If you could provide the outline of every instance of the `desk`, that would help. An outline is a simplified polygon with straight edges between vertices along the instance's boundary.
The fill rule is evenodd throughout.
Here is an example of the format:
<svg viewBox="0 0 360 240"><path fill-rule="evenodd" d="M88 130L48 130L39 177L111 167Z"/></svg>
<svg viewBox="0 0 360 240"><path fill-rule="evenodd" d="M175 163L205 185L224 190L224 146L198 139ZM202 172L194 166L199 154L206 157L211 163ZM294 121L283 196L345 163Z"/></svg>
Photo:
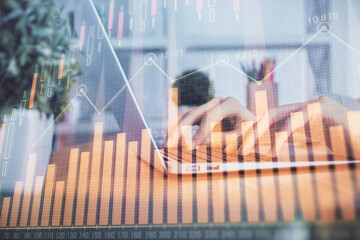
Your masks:
<svg viewBox="0 0 360 240"><path fill-rule="evenodd" d="M354 205L359 192L356 181L358 172L353 166L344 165L333 167L323 167L294 169L290 169L237 172L210 174L168 176L150 166L147 162L137 159L136 170L132 172L126 171L131 163L125 160L122 178L118 178L117 186L121 185L124 190L120 204L122 212L118 225L151 224L168 224L167 203L168 196L177 196L176 203L178 207L176 223L186 224L197 223L203 224L214 223L214 214L223 214L225 219L215 222L226 223L247 222L251 223L262 222L291 222L296 220L329 222L345 220L346 221L355 220L358 206ZM65 148L53 153L52 163L57 165L56 181L66 181L68 164L63 158L70 153L70 149ZM215 191L223 194L225 202L214 202L212 192L215 185L221 187ZM263 199L271 199L264 196L264 192L276 196L275 202L268 202ZM114 199L113 191L114 181L114 175L112 175L111 199ZM79 147L81 151L87 151L89 146L84 145ZM173 184L175 179L177 188L170 188L166 186ZM135 204L130 211L124 211L131 204ZM110 211L115 203L114 201L110 201ZM327 193L327 196L319 196L320 192ZM131 191L132 197L127 197L128 191ZM274 184L275 188L269 188L270 184ZM113 166L117 163L114 157ZM99 202L101 198L99 189ZM216 178L219 174L222 178Z"/></svg>

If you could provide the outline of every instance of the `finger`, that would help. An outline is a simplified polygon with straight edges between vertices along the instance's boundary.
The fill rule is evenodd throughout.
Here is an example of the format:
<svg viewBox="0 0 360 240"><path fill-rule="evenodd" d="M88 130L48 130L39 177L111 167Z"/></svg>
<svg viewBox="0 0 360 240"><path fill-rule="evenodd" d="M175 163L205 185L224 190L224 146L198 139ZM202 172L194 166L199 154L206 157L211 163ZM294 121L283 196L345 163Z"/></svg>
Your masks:
<svg viewBox="0 0 360 240"><path fill-rule="evenodd" d="M291 112L289 117L284 121L280 129L281 132L286 132L289 140L291 135L292 143L296 148L307 149L307 142L310 141L309 136L307 136L305 130L305 126L309 121L309 119L307 115L307 111L303 108L296 112Z"/></svg>
<svg viewBox="0 0 360 240"><path fill-rule="evenodd" d="M180 121L189 111L190 113L191 109L185 109L187 110L183 110L179 111L178 117Z"/></svg>
<svg viewBox="0 0 360 240"><path fill-rule="evenodd" d="M238 102L235 100L228 98L223 100L219 99L217 101L219 102L215 106L207 111L202 120L200 124L199 129L193 139L194 145L210 145L211 139L211 132L220 132L222 131L220 122L224 119L238 115L240 110L237 106Z"/></svg>
<svg viewBox="0 0 360 240"><path fill-rule="evenodd" d="M269 112L269 124L270 126L289 117L290 113L299 111L303 109L304 108L304 104L302 103L298 103L296 104L291 104L278 107L270 109L268 112Z"/></svg>
<svg viewBox="0 0 360 240"><path fill-rule="evenodd" d="M193 146L200 145L209 145L211 136L210 134L212 130L212 123L220 122L222 120L221 101L220 99L215 99L216 104L211 108L208 108L204 115L203 116L200 123L199 128L193 139Z"/></svg>
<svg viewBox="0 0 360 240"><path fill-rule="evenodd" d="M275 142L274 140L271 144L271 152L269 150L267 157L270 158L277 158L277 161L290 161L289 155L289 151L288 142L289 135L287 131L278 131L276 132L275 133Z"/></svg>
<svg viewBox="0 0 360 240"><path fill-rule="evenodd" d="M281 131L283 131L287 132L288 135L291 135L292 132L294 132L294 130L297 130L292 128L291 119L290 115L289 117L284 120L282 120L283 122L281 127L280 128Z"/></svg>
<svg viewBox="0 0 360 240"><path fill-rule="evenodd" d="M255 121L255 115L245 108L240 104L239 104L237 100L233 98L226 98L218 105L209 110L206 115L202 120L198 131L193 140L195 144L202 144L209 145L209 141L211 140L211 131L222 131L221 127L218 129L212 129L212 125L219 123L223 120L235 117L238 124L235 124L235 128L234 131L229 131L225 132L228 134L231 132L239 134L240 132L240 126L242 121ZM224 137L222 137L222 142L224 142Z"/></svg>
<svg viewBox="0 0 360 240"><path fill-rule="evenodd" d="M178 119L178 122L175 122L170 124L168 134L165 141L165 146L166 148L169 144L169 139L171 139L171 141L175 141L179 142L181 135L179 134L179 130L184 126L191 126L193 125L206 114L207 109L210 109L216 106L217 102L221 100L219 98L215 98L207 103L200 106L187 111L181 115Z"/></svg>
<svg viewBox="0 0 360 240"><path fill-rule="evenodd" d="M164 146L167 147L168 145L168 139L169 135L172 136L173 136L173 134L169 134L171 131L171 133L176 129L174 125L170 126L170 131L167 131L165 139ZM179 111L178 118L180 120L192 110L190 109L185 109L187 110L183 110Z"/></svg>
<svg viewBox="0 0 360 240"><path fill-rule="evenodd" d="M255 134L255 143L258 143L261 138L265 137L266 136L264 135L269 133L269 129L280 122L285 120L289 117L292 112L295 112L303 109L304 103L299 103L295 104L291 104L273 108L263 113L260 117L258 115L258 119L254 127L254 131L258 134Z"/></svg>
<svg viewBox="0 0 360 240"><path fill-rule="evenodd" d="M275 141L271 141L271 151L272 155L267 157L271 157L275 158L280 157L281 153L286 153L287 149L284 149L284 152L283 148L287 146L289 137L292 133L291 122L291 118L289 117L284 120L282 120L282 125L280 126L275 126L275 131L276 129L275 136ZM281 159L285 160L284 158Z"/></svg>

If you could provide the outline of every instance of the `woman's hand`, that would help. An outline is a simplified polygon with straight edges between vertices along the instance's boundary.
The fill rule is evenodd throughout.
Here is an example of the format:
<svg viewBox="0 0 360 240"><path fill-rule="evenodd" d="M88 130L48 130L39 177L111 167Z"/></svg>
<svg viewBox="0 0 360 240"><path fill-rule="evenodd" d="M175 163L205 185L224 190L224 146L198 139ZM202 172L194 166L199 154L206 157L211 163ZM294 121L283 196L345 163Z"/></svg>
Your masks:
<svg viewBox="0 0 360 240"><path fill-rule="evenodd" d="M211 123L222 122L222 131L227 133L225 134L236 133L239 137L241 134L241 122L248 121L256 122L256 116L247 109L242 106L235 98L215 98L207 103L195 108L179 112L179 122L177 126L170 129L167 139L170 139L175 136L180 143L181 135L178 131L184 126L198 125L200 127L192 140L193 146L200 145L206 145L210 146ZM165 144L167 144L166 140Z"/></svg>
<svg viewBox="0 0 360 240"><path fill-rule="evenodd" d="M301 103L286 105L270 109L269 112L269 123L270 127L274 126L276 123L278 131L286 131L290 134L294 131L291 127L291 113L299 112L303 112L304 116L305 124L311 120L318 117L322 120L324 126L327 127L337 125L342 125L346 129L348 124L347 123L347 112L352 110L328 97L322 96L315 99ZM320 115L314 115L310 116L308 110L309 104L314 104L316 103L320 104L321 110ZM263 120L260 118L259 122Z"/></svg>
<svg viewBox="0 0 360 240"><path fill-rule="evenodd" d="M313 130L316 132L322 131L324 136L315 135L310 137L309 133L302 133L306 135L302 139L306 139L307 142L314 141L318 144L323 145L325 150L331 147L326 145L326 140L329 136L328 131L329 127L337 125L341 125L344 130L345 137L350 144L350 135L348 125L347 112L351 111L350 109L337 102L330 98L322 95L321 97L314 99L302 103L287 105L270 109L269 112L269 125L273 132L286 131L288 137L296 132L299 127L305 127L305 125L310 123L314 126ZM296 125L291 125L295 123L291 121L291 113L295 113L299 112L303 113L303 122L296 123ZM313 104L320 104L320 111L309 111L309 107ZM257 127L267 120L263 117L258 120L254 129L261 129ZM276 158L275 141L272 141L272 156ZM293 136L293 144L306 144L306 142L299 143L297 138ZM320 120L322 123L323 129L316 129L316 125ZM256 142L264 133L259 131L255 140Z"/></svg>
<svg viewBox="0 0 360 240"><path fill-rule="evenodd" d="M254 135L250 134L251 136L255 136L254 142L257 143L260 138L267 134L263 129L268 129L272 132L286 131L289 136L296 131L296 127L291 125L291 113L302 112L304 117L304 122L299 125L303 126L316 118L320 118L325 129L335 125L340 125L344 127L345 136L349 144L349 133L346 113L351 110L328 97L320 97L306 102L281 106L269 109L267 113L257 118L254 114L244 107L234 98L216 98L205 104L195 108L179 112L179 122L176 128L170 129L167 139L175 136L179 143L181 139L180 129L184 126L198 125L199 129L192 139L193 148L197 145L205 145L210 146L211 132L211 123L221 122L223 135L222 141L224 146L225 134L230 134L234 133L240 138L242 134L241 127L241 123L247 121L253 122L253 128L248 129L253 131ZM315 103L320 103L321 111L310 117L308 113L308 106ZM276 157L275 146L275 140L271 142L272 157ZM243 136L245 141L247 136ZM270 128L263 127L268 125ZM268 153L259 153L263 155Z"/></svg>

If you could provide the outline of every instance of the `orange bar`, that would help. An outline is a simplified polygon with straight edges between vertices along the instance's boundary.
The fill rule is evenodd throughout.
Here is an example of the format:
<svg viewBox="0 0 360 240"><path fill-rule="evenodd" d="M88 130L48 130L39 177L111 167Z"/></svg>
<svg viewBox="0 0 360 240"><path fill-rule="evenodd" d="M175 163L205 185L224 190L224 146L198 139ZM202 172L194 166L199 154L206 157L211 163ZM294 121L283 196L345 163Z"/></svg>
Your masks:
<svg viewBox="0 0 360 240"><path fill-rule="evenodd" d="M34 73L33 78L32 86L30 95L29 106L30 110L33 106L34 100L36 87L37 77L37 73Z"/></svg>
<svg viewBox="0 0 360 240"><path fill-rule="evenodd" d="M269 118L267 100L267 95L265 90L261 91L255 91L256 112L258 123L257 127L258 132L258 136L259 152L261 156L259 161L266 161L264 157L270 150L271 154L271 143L269 125ZM262 170L261 183L262 199L265 217L265 221L277 221L277 214L276 195L274 179L273 174L271 169L269 170ZM273 156L270 154L271 158Z"/></svg>
<svg viewBox="0 0 360 240"><path fill-rule="evenodd" d="M178 221L178 175L176 174L169 174L167 178L167 223L170 224L176 224ZM177 159L178 155L174 153L175 151L174 149L172 150L169 149L169 153L176 159ZM175 170L173 171L177 171L176 169L176 165L173 165Z"/></svg>
<svg viewBox="0 0 360 240"><path fill-rule="evenodd" d="M299 199L303 217L307 221L315 221L315 201L313 189L312 179L312 175L309 170L309 168L298 168L296 176L297 177L298 193ZM295 112L291 114L291 122L293 134L293 142L297 145L303 146L303 148L297 147L294 148L295 161L300 162L305 162L309 161L306 141L304 117L303 112Z"/></svg>
<svg viewBox="0 0 360 240"><path fill-rule="evenodd" d="M267 155L268 151L272 150L271 149L271 143L269 125L269 118L267 100L267 94L265 90L261 90L263 91L255 91L256 113L258 123L257 125L258 131L259 151L262 156ZM261 158L260 160L262 161L265 159Z"/></svg>
<svg viewBox="0 0 360 240"><path fill-rule="evenodd" d="M153 187L153 224L161 224L163 223L163 219L164 189L164 174L163 169L164 169L162 165L156 150L154 150L154 173L153 182L154 180ZM163 153L163 149L160 150L160 152Z"/></svg>
<svg viewBox="0 0 360 240"><path fill-rule="evenodd" d="M100 170L100 166L102 147L102 141L103 123L98 121L95 125L94 136L91 169L90 182L89 193L87 223L87 225L96 225L96 219L98 200L99 186Z"/></svg>
<svg viewBox="0 0 360 240"><path fill-rule="evenodd" d="M99 224L102 225L108 225L109 221L109 208L110 194L111 188L112 172L113 152L113 148L114 142L112 141L105 141L104 154L103 172L102 179L101 196L100 211L100 215Z"/></svg>
<svg viewBox="0 0 360 240"><path fill-rule="evenodd" d="M351 144L353 157L358 160L360 159L360 123L359 125L360 119L360 112L357 112L353 111L347 113L348 124ZM360 164L357 164L356 167L357 188L359 191L360 189Z"/></svg>
<svg viewBox="0 0 360 240"><path fill-rule="evenodd" d="M220 122L210 123L211 134L210 138L211 142L211 162L214 163L222 163L222 137L221 124Z"/></svg>
<svg viewBox="0 0 360 240"><path fill-rule="evenodd" d="M28 222L28 216L29 212L30 200L32 192L33 181L35 168L36 158L36 154L30 154L27 171L23 197L23 201L21 213L20 223L20 227L24 227L27 226Z"/></svg>
<svg viewBox="0 0 360 240"><path fill-rule="evenodd" d="M55 190L54 203L52 217L52 226L59 226L60 224L60 219L62 208L63 197L64 189L64 181L59 181L57 182L56 183Z"/></svg>
<svg viewBox="0 0 360 240"><path fill-rule="evenodd" d="M42 192L44 177L42 176L37 176L35 182L34 194L33 199L31 215L30 224L31 227L36 226L38 226L38 224L40 205Z"/></svg>
<svg viewBox="0 0 360 240"><path fill-rule="evenodd" d="M223 173L212 173L211 179L212 181L212 189L213 211L213 220L215 223L224 222L225 220L225 187L224 182ZM222 138L221 125L220 121L215 123L211 123L211 137L211 163L222 163Z"/></svg>
<svg viewBox="0 0 360 240"><path fill-rule="evenodd" d="M129 225L130 224L134 224L135 222L135 204L137 176L137 166L138 158L137 160L138 145L137 141L131 141L133 142L129 142L128 151L127 171L126 190L126 195L125 220L125 224Z"/></svg>
<svg viewBox="0 0 360 240"><path fill-rule="evenodd" d="M62 79L63 77L63 70L64 62L64 58L61 58L59 64L59 66L58 79Z"/></svg>
<svg viewBox="0 0 360 240"><path fill-rule="evenodd" d="M2 146L4 138L5 132L5 130L6 124L2 124L1 126L0 133L0 160L1 158Z"/></svg>
<svg viewBox="0 0 360 240"><path fill-rule="evenodd" d="M168 130L169 134L168 143L168 148L172 148L177 149L178 145L178 94L178 89L176 88L171 88L173 89L169 89L168 112Z"/></svg>
<svg viewBox="0 0 360 240"><path fill-rule="evenodd" d="M65 226L69 226L72 224L73 212L74 198L77 174L78 160L79 150L80 149L76 148L75 149L71 149L70 153L70 157L66 187L66 194L65 207L63 219L63 225Z"/></svg>
<svg viewBox="0 0 360 240"><path fill-rule="evenodd" d="M228 198L229 214L229 218L230 222L240 222L241 218L241 209L240 186L240 182L239 173L236 171L232 172L229 172L227 176ZM238 152L237 143L237 134L227 134L226 137L226 156L227 162L238 162L238 157L237 150Z"/></svg>
<svg viewBox="0 0 360 240"><path fill-rule="evenodd" d="M256 171L245 171L244 180L245 184L245 196L247 211L248 216L247 217L248 222L259 222L259 198L258 181ZM255 149L255 143L253 127L253 121L248 121L246 122L242 122L241 125L243 149L243 152L253 153ZM255 162L255 158L253 154L244 155L244 162Z"/></svg>
<svg viewBox="0 0 360 240"><path fill-rule="evenodd" d="M6 227L7 225L8 218L10 205L11 198L10 197L6 197L2 199L4 200L3 201L0 220L0 227Z"/></svg>
<svg viewBox="0 0 360 240"><path fill-rule="evenodd" d="M284 221L293 221L295 216L295 201L292 176L290 168L281 168L278 175L280 195L280 202L282 210L282 216ZM277 161L290 162L289 148L288 143L288 135L286 131L282 132L276 132L275 135L276 147Z"/></svg>
<svg viewBox="0 0 360 240"><path fill-rule="evenodd" d="M253 157L254 156L255 148L255 143L253 125L255 124L251 121L246 121L241 123L242 141L242 146L243 156L247 158L248 161L255 161L255 159L249 157L250 153Z"/></svg>
<svg viewBox="0 0 360 240"><path fill-rule="evenodd" d="M178 159L178 130L179 132L178 125L178 88L169 89L168 117L169 134L168 143L168 155L172 158L176 160ZM172 174L167 176L167 224L176 224L178 221L178 174ZM177 172L176 165L174 165L175 169L174 171Z"/></svg>
<svg viewBox="0 0 360 240"><path fill-rule="evenodd" d="M114 180L113 195L113 200L112 225L120 225L121 223L122 208L123 198L124 176L125 154L126 144L125 140L126 138L126 134L124 133L120 133L118 134L117 135L116 150L115 163Z"/></svg>
<svg viewBox="0 0 360 240"><path fill-rule="evenodd" d="M359 149L360 143L360 123L359 125L360 119L360 112L351 111L353 112L348 112L347 114L349 129L353 155L355 159L360 159L360 147ZM360 177L359 173L357 176ZM360 168L356 168L359 170Z"/></svg>
<svg viewBox="0 0 360 240"><path fill-rule="evenodd" d="M49 226L50 210L52 202L53 191L54 185L55 169L56 165L55 164L51 164L49 165L48 166L47 173L46 177L45 184L44 196L42 213L41 222L41 226Z"/></svg>
<svg viewBox="0 0 360 240"><path fill-rule="evenodd" d="M347 161L346 143L345 142L344 130L342 126L340 125L338 126L333 126L329 127L330 136L331 144L331 149L334 154L334 160L337 161Z"/></svg>
<svg viewBox="0 0 360 240"><path fill-rule="evenodd" d="M150 184L150 165L147 163L150 163L150 154L151 146L150 137L148 131L145 129L142 130L141 154L140 174L139 195L139 212L138 223L141 224L147 224L149 220L149 204Z"/></svg>
<svg viewBox="0 0 360 240"><path fill-rule="evenodd" d="M209 211L208 202L209 195L208 192L208 179L207 174L201 173L196 175L196 183L197 205L197 222L200 223L208 223L209 219L209 218L208 209ZM205 146L196 146L196 160L201 159L207 159L207 146L203 145Z"/></svg>
<svg viewBox="0 0 360 240"><path fill-rule="evenodd" d="M320 103L313 103L307 105L308 112L309 124L312 140L313 144L314 143L320 142L320 144L313 145L313 151L316 151L320 153L318 154L314 154L314 161L327 161L327 151L325 143L326 143L322 118L321 106Z"/></svg>
<svg viewBox="0 0 360 240"><path fill-rule="evenodd" d="M88 182L89 158L89 152L83 152L82 151L81 156L79 171L79 177L77 193L76 213L75 216L75 225L78 226L82 226L84 223L84 218L85 202L87 191Z"/></svg>
<svg viewBox="0 0 360 240"><path fill-rule="evenodd" d="M319 207L321 218L322 220L329 221L335 220L335 202L334 198L333 185L330 171L315 172L315 181L317 186ZM322 118L321 115L321 108L320 103L307 104L309 122L311 137L313 143L320 142L316 147L313 146L313 151L317 151L318 153L313 154L314 158L314 161L327 161L327 153L325 137ZM326 165L323 169L327 168Z"/></svg>
<svg viewBox="0 0 360 240"><path fill-rule="evenodd" d="M182 141L181 144L182 146L187 148L187 150L192 150L192 126L188 125L189 126L182 126L181 131L181 137ZM188 162L192 162L191 158L190 160L189 158Z"/></svg>
<svg viewBox="0 0 360 240"><path fill-rule="evenodd" d="M338 166L335 172L337 194L339 199L340 206L342 211L343 218L346 220L355 220L355 214L354 199L355 195L353 191L353 186L350 171L346 165L340 168ZM334 161L347 161L347 154L345 140L344 131L342 126L334 126L329 128L330 130L331 148L334 154Z"/></svg>
<svg viewBox="0 0 360 240"><path fill-rule="evenodd" d="M15 184L14 195L13 200L11 213L10 217L10 221L9 226L11 227L15 227L17 226L19 209L20 205L21 194L22 190L23 182L16 182Z"/></svg>
<svg viewBox="0 0 360 240"><path fill-rule="evenodd" d="M193 196L192 175L190 174L186 174L182 175L182 223L192 223L193 221ZM183 126L182 129L182 162L191 163L192 163L192 127L190 126Z"/></svg>

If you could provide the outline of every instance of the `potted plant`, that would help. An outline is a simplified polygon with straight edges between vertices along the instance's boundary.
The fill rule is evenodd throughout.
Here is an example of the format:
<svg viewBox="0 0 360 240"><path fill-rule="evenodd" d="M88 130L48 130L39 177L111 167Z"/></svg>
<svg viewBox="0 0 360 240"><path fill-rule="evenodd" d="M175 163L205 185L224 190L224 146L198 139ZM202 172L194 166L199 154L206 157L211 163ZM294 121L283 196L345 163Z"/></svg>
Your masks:
<svg viewBox="0 0 360 240"><path fill-rule="evenodd" d="M66 20L56 6L53 0L0 0L0 111L1 115L0 122L4 126L0 148L0 177L3 191L12 187L13 180L19 180L19 175L23 176L27 167L28 155L33 152L37 153L36 170L43 175L50 158L53 136L53 130L48 131L38 144L32 145L39 136L53 121L62 111L69 101L68 96L71 86L75 83L75 79L80 73L80 64L71 57L71 34Z"/></svg>

